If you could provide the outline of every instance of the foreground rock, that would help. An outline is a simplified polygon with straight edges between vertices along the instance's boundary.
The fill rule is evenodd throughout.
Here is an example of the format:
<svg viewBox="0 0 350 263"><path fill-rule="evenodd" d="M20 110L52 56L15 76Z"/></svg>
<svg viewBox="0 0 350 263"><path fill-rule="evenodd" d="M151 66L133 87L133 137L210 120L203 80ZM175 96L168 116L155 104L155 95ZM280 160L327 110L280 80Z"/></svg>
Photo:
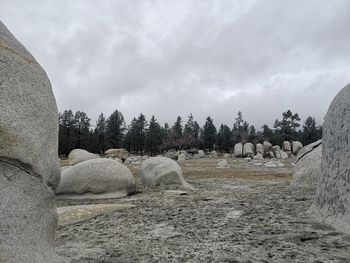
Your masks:
<svg viewBox="0 0 350 263"><path fill-rule="evenodd" d="M135 181L133 176L129 169L124 165L116 161L109 159L101 158L86 161L78 164L62 172L61 182L57 190L58 195L68 194L71 195L82 195L88 193L92 194L115 193L119 196L125 196L134 192L135 192Z"/></svg>
<svg viewBox="0 0 350 263"><path fill-rule="evenodd" d="M100 158L100 156L96 154L94 154L82 149L74 149L69 153L68 158L70 166L73 166L84 161L90 160L93 159Z"/></svg>
<svg viewBox="0 0 350 263"><path fill-rule="evenodd" d="M350 164L350 146L349 141L350 119L350 85L348 85L340 91L331 104L326 115L323 130L322 168L322 173L320 178L314 203L310 210L316 219L329 224L342 231L350 234L350 182L349 178Z"/></svg>
<svg viewBox="0 0 350 263"><path fill-rule="evenodd" d="M181 167L173 160L169 158L163 157L154 157L148 159L142 163L141 173L141 177L143 185L147 187L155 187L159 186L161 187L171 185L177 185L186 188L192 188L184 179L182 173Z"/></svg>
<svg viewBox="0 0 350 263"><path fill-rule="evenodd" d="M308 145L301 149L296 159L294 168L293 169L293 178L292 185L300 185L311 186L316 187L319 178L321 174L321 170L322 148L322 140L318 141Z"/></svg>
<svg viewBox="0 0 350 263"><path fill-rule="evenodd" d="M0 262L65 262L56 255L53 247L56 227L57 227L57 216L54 192L59 183L60 177L60 171L57 154L58 148L58 125L57 121L58 115L56 104L49 80L45 72L38 63L31 55L15 38L0 21L0 24L0 140Z"/></svg>

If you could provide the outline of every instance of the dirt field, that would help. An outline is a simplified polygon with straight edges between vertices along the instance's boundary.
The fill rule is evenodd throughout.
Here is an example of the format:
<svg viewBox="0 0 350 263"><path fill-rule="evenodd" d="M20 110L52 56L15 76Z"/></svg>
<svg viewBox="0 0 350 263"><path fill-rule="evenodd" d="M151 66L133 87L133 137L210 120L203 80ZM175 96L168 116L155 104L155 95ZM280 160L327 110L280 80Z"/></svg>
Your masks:
<svg viewBox="0 0 350 263"><path fill-rule="evenodd" d="M132 204L133 207L123 211L102 215L84 222L60 227L56 235L56 246L59 254L69 257L74 262L312 262L316 263L327 262L350 262L350 236L337 232L330 227L313 222L308 216L307 211L312 201L314 190L309 188L295 187L290 186L292 166L290 162L284 161L285 167L279 168L268 168L252 164L242 160L229 160L229 168L216 168L219 159L186 160L182 165L185 178L196 190L172 191L168 189L147 190L140 187L138 194L121 199L59 201L59 206L100 203L119 204ZM139 166L129 166L138 181L140 170Z"/></svg>

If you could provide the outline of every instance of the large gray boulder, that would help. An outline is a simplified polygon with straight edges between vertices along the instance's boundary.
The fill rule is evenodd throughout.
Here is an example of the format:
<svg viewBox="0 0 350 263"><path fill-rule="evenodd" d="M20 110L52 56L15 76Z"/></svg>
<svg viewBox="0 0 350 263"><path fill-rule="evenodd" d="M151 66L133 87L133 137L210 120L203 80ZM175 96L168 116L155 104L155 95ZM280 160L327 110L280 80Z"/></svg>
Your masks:
<svg viewBox="0 0 350 263"><path fill-rule="evenodd" d="M315 142L304 147L300 150L296 159L295 164L293 168L293 176L292 185L302 185L307 186L316 187L319 178L321 174L321 169L322 147L322 140L318 140L320 141Z"/></svg>
<svg viewBox="0 0 350 263"><path fill-rule="evenodd" d="M63 262L63 259L56 255L53 248L55 232L57 225L57 213L54 192L60 182L60 168L57 154L58 148L58 114L55 100L48 77L43 69L34 58L16 39L0 21L0 201L0 262Z"/></svg>
<svg viewBox="0 0 350 263"><path fill-rule="evenodd" d="M121 196L125 196L134 192L135 192L135 180L130 170L124 165L114 160L105 158L101 158L84 161L62 172L61 178L61 182L57 190L56 194L60 195L64 194L75 195L82 195L88 193L94 194L111 193L117 193Z"/></svg>
<svg viewBox="0 0 350 263"><path fill-rule="evenodd" d="M74 149L69 153L68 158L70 166L72 166L85 161L88 160L99 158L100 158L100 156L96 154L94 154L82 149Z"/></svg>
<svg viewBox="0 0 350 263"><path fill-rule="evenodd" d="M253 157L255 154L255 149L254 144L250 143L245 143L243 147L243 157Z"/></svg>
<svg viewBox="0 0 350 263"><path fill-rule="evenodd" d="M241 143L237 143L236 145L235 143L234 150L234 154L233 152L234 157L243 157L243 144Z"/></svg>
<svg viewBox="0 0 350 263"><path fill-rule="evenodd" d="M322 160L321 173L314 202L310 210L314 216L316 220L320 220L333 226L339 230L350 233L350 153L349 135L350 125L350 85L348 85L340 91L331 104L326 115L323 129Z"/></svg>
<svg viewBox="0 0 350 263"><path fill-rule="evenodd" d="M141 177L143 185L147 187L153 187L162 186L160 187L171 185L177 185L181 187L188 188L192 188L184 179L182 173L181 167L173 160L169 158L165 157L154 157L148 159L142 163L141 172Z"/></svg>

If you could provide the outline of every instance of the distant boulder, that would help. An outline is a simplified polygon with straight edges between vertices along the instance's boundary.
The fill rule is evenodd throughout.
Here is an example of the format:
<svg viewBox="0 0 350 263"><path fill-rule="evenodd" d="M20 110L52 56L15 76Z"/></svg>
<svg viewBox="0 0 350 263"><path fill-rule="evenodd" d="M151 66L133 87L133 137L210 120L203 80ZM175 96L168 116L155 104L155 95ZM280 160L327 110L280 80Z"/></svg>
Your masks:
<svg viewBox="0 0 350 263"><path fill-rule="evenodd" d="M205 156L205 154L203 150L199 150L198 153L199 158L204 158Z"/></svg>
<svg viewBox="0 0 350 263"><path fill-rule="evenodd" d="M218 154L215 150L213 151L209 154L210 157L217 158L218 156Z"/></svg>
<svg viewBox="0 0 350 263"><path fill-rule="evenodd" d="M234 147L234 157L243 157L243 144L241 143L237 143Z"/></svg>
<svg viewBox="0 0 350 263"><path fill-rule="evenodd" d="M100 158L100 156L96 154L94 154L82 149L74 149L69 153L68 158L70 166L73 166L79 163L89 160L93 159Z"/></svg>
<svg viewBox="0 0 350 263"><path fill-rule="evenodd" d="M177 151L173 150L166 152L164 156L171 159L176 161L178 158L179 153Z"/></svg>
<svg viewBox="0 0 350 263"><path fill-rule="evenodd" d="M264 155L264 146L262 144L258 143L257 145L256 143L256 153L259 154Z"/></svg>
<svg viewBox="0 0 350 263"><path fill-rule="evenodd" d="M251 143L245 143L243 147L243 157L253 157L255 154L255 148L253 144Z"/></svg>
<svg viewBox="0 0 350 263"><path fill-rule="evenodd" d="M302 143L298 141L293 141L292 144L292 153L295 155L297 155L299 152L303 147Z"/></svg>
<svg viewBox="0 0 350 263"><path fill-rule="evenodd" d="M171 185L177 185L181 187L188 188L192 188L184 179L182 173L181 167L173 160L169 158L163 157L154 157L148 159L142 163L141 172L141 177L143 185L147 187L155 187L159 186L161 187Z"/></svg>
<svg viewBox="0 0 350 263"><path fill-rule="evenodd" d="M263 143L264 153L266 155L270 154L268 153L271 152L271 149L273 145L269 142L268 141L264 141Z"/></svg>
<svg viewBox="0 0 350 263"><path fill-rule="evenodd" d="M226 159L224 159L220 161L217 163L217 168L228 168L228 163Z"/></svg>
<svg viewBox="0 0 350 263"><path fill-rule="evenodd" d="M282 146L283 151L287 153L289 156L292 152L292 150L291 143L288 141L284 141L283 144L283 148Z"/></svg>
<svg viewBox="0 0 350 263"><path fill-rule="evenodd" d="M109 149L104 153L108 156L107 157L115 158L119 158L124 159L128 158L129 154L127 150L123 149Z"/></svg>
<svg viewBox="0 0 350 263"><path fill-rule="evenodd" d="M278 159L282 159L281 152L281 147L279 146L273 146L272 149L272 151L274 155L274 157Z"/></svg>

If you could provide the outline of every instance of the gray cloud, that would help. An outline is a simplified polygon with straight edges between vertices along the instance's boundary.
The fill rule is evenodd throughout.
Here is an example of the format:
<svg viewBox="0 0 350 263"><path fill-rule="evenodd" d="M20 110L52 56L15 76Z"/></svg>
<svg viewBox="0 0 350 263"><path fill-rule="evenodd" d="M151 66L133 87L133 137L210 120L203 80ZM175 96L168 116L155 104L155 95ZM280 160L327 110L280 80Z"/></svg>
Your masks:
<svg viewBox="0 0 350 263"><path fill-rule="evenodd" d="M159 121L173 123L178 114L186 118L191 111L202 124L206 116L211 115L217 124L224 123L231 124L238 110L243 110L244 118L259 127L265 123L271 124L286 109L297 111L304 118L311 114L321 122L331 100L349 80L350 64L350 32L348 28L350 21L350 0L317 0L301 1L287 0L205 1L201 0L167 1L156 0L144 1L96 1L82 0L68 1L40 0L36 1L14 0L0 3L1 19L39 61L46 70L51 80L60 111L68 108L85 110L94 120L101 111L108 115L116 108L122 111L128 120L142 112L148 117L155 115Z"/></svg>

